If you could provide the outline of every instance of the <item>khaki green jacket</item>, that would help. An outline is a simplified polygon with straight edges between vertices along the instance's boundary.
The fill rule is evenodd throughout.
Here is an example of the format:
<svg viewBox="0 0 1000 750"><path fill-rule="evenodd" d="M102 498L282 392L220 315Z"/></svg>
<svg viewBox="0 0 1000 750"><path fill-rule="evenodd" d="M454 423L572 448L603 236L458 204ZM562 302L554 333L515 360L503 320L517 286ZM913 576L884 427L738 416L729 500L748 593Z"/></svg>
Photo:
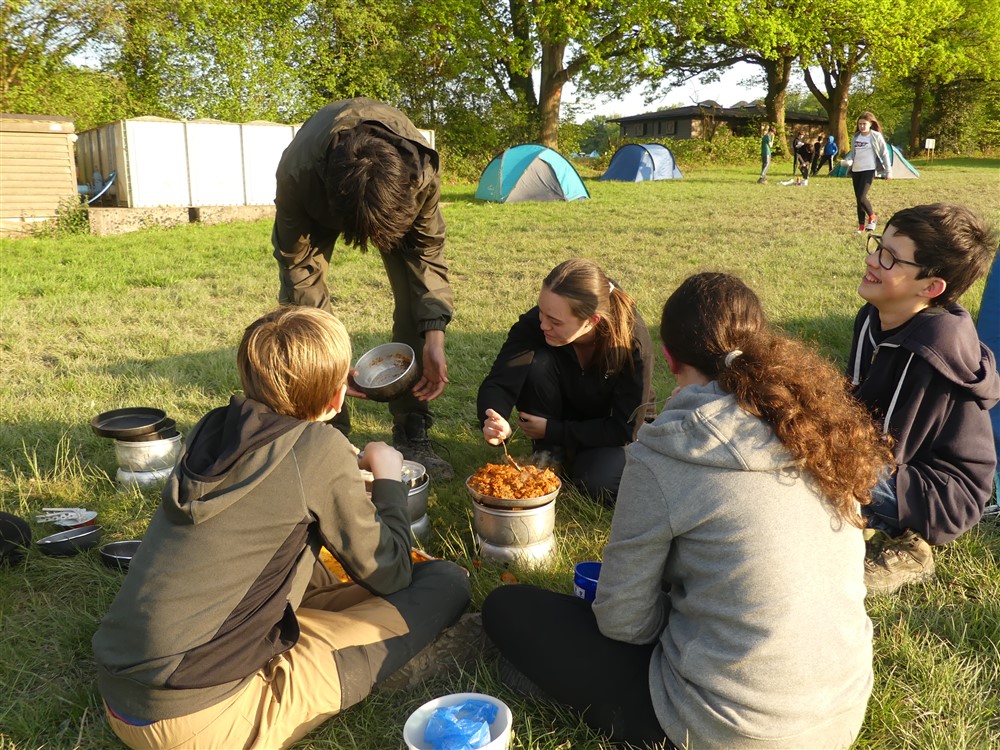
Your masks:
<svg viewBox="0 0 1000 750"><path fill-rule="evenodd" d="M418 331L443 330L452 317L453 300L444 253L446 230L440 207L440 161L437 152L431 149L411 121L400 110L366 97L335 102L325 106L305 122L283 154L277 168L276 215L273 235L274 257L287 268L305 265L310 257L323 253L328 259L340 230L340 215L329 199L325 180L327 156L339 133L364 124L374 125L386 131L385 138L398 147L409 168L412 182L416 185L416 204L420 207L411 228L397 251L405 261ZM314 296L323 292L321 284L292 289L291 303L312 306L323 306Z"/></svg>

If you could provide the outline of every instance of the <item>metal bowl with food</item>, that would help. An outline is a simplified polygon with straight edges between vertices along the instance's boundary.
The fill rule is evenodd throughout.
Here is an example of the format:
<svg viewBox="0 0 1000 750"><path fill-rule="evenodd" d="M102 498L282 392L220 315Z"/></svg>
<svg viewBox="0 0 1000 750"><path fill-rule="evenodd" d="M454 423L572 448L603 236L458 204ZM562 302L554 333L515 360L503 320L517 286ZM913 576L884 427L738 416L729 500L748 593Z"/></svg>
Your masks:
<svg viewBox="0 0 1000 750"><path fill-rule="evenodd" d="M414 350L405 343L394 342L375 347L361 356L356 363L350 380L353 387L364 394L369 399L382 402L393 400L408 391L415 385L419 374Z"/></svg>
<svg viewBox="0 0 1000 750"><path fill-rule="evenodd" d="M551 469L541 469L531 465L521 466L520 470L508 465L487 464L468 477L466 481L467 490L474 500L488 506L504 509L527 509L542 506L555 499L561 488L561 482Z"/></svg>

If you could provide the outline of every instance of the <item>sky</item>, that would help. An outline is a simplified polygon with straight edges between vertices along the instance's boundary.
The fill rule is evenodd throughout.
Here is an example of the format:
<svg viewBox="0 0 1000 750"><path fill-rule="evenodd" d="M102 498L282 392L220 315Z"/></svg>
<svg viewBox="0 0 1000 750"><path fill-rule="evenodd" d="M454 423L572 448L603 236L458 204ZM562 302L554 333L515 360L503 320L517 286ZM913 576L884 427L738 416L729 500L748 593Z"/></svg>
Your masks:
<svg viewBox="0 0 1000 750"><path fill-rule="evenodd" d="M664 88L652 103L646 105L642 91L637 89L623 97L611 100L604 99L586 100L580 103L589 105L589 109L576 114L576 122L582 122L596 115L615 116L628 116L656 110L671 105L685 106L708 99L717 101L720 105L728 107L740 101L753 101L766 95L766 89L762 80L758 82L752 79L760 77L760 67L746 63L740 63L724 71L718 82L704 84L695 78L679 87ZM562 104L578 102L572 83L564 86ZM789 86L796 86L794 76Z"/></svg>

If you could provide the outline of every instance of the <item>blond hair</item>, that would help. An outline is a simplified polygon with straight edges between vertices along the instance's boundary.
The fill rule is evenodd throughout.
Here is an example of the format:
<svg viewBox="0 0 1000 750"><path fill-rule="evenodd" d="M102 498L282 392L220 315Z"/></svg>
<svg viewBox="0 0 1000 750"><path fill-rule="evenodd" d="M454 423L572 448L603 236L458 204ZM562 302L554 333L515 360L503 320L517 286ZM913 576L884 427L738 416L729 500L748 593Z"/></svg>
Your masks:
<svg viewBox="0 0 1000 750"><path fill-rule="evenodd" d="M320 309L296 306L285 306L266 314L247 327L237 352L237 361L241 382L246 396L262 403L278 413L310 421L315 420L326 412L338 391L346 382L351 360L351 341L343 324L331 314Z"/></svg>
<svg viewBox="0 0 1000 750"><path fill-rule="evenodd" d="M633 366L634 327L636 321L635 300L613 282L595 262L581 258L573 258L558 265L544 278L543 287L565 299L575 317L584 320L597 313L600 319L595 327L596 340L595 361L602 363L608 373L618 375L627 364Z"/></svg>

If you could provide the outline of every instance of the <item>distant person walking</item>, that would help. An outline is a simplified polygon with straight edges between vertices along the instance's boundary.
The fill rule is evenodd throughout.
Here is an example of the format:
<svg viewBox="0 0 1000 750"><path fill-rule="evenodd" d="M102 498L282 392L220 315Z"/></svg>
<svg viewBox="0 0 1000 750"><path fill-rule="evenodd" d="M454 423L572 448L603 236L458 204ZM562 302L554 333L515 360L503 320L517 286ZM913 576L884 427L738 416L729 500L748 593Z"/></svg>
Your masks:
<svg viewBox="0 0 1000 750"><path fill-rule="evenodd" d="M847 164L852 179L857 208L858 224L857 233L862 234L867 231L875 232L877 224L877 216L867 195L876 176L889 180L890 165L888 147L882 134L880 125L873 113L867 111L858 117L857 129L851 140L851 148L842 161Z"/></svg>
<svg viewBox="0 0 1000 750"><path fill-rule="evenodd" d="M771 163L775 133L774 125L770 125L762 137L761 142L761 161L762 169L758 180L758 184L766 184L767 180L766 175Z"/></svg>
<svg viewBox="0 0 1000 750"><path fill-rule="evenodd" d="M836 143L835 139L833 135L828 135L826 144L822 147L822 154L817 166L812 174L816 175L825 163L828 167L828 174L832 171L833 167L832 162L833 158L839 153L839 147Z"/></svg>

